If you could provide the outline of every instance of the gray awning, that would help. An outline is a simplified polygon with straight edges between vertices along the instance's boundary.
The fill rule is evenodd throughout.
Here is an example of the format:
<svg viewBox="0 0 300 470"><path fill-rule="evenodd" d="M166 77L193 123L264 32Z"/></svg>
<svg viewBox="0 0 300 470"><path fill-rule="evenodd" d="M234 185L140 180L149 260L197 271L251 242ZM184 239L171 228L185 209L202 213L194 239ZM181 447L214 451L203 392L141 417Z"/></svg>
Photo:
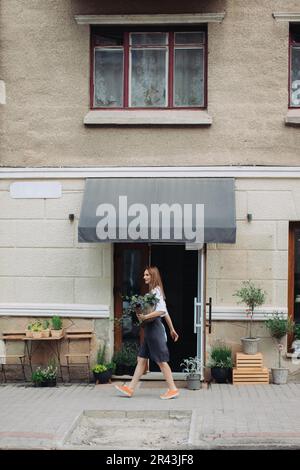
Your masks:
<svg viewBox="0 0 300 470"><path fill-rule="evenodd" d="M157 238L152 237L150 231L147 237L144 230L142 239L132 239L128 236L124 236L124 218L119 217L120 196L126 199L127 207L136 204L142 204L151 213L150 206L165 204L171 205L176 204L185 207L196 204L204 206L204 243L235 243L236 235L234 178L103 178L99 179L87 179L81 211L78 232L79 242L101 242L105 241L120 242L147 242L164 241L169 243L190 241L183 235L179 241L172 236L167 240L161 238L161 230ZM104 203L116 208L116 219L115 236L110 236L105 240L99 238L97 225L100 220L104 221ZM176 221L171 215L170 222L175 226L170 229L175 229ZM129 214L126 224L135 218ZM193 212L193 225L198 221ZM151 228L151 220L149 215L148 223ZM101 211L98 210L101 204Z"/></svg>

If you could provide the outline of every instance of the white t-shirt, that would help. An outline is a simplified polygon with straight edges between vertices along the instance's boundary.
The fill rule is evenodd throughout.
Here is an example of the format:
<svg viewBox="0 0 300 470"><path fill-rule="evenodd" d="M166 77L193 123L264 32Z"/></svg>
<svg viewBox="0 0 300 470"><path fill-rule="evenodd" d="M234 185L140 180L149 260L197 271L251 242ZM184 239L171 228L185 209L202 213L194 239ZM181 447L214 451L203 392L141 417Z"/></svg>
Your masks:
<svg viewBox="0 0 300 470"><path fill-rule="evenodd" d="M156 296L159 300L155 308L156 311L158 311L162 312L160 316L161 317L163 317L167 315L168 313L165 300L163 297L161 290L159 286L158 286L151 290L152 293L156 295Z"/></svg>

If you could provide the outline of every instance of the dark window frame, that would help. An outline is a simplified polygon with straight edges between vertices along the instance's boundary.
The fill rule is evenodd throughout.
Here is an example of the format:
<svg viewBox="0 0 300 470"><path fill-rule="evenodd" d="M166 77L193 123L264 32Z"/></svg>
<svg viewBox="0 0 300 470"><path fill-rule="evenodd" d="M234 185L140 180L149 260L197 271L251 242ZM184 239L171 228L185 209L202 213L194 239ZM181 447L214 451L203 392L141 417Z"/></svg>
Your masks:
<svg viewBox="0 0 300 470"><path fill-rule="evenodd" d="M207 24L199 26L181 26L169 28L163 27L129 27L131 28L120 27L90 26L90 110L107 110L111 111L116 110L136 111L141 110L173 110L177 111L184 110L192 110L206 109L208 97L207 88L207 64L208 60L207 35ZM167 55L168 59L167 100L167 106L159 107L133 107L129 106L129 50L129 33L140 33L155 32L159 33L164 32L168 33L168 51ZM204 82L203 87L203 106L174 106L174 32L204 32L204 41L203 48L204 52L203 77ZM114 107L94 106L94 65L95 49L97 46L97 34L106 33L110 33L115 32L122 33L124 38L123 45L124 50L123 71L123 106Z"/></svg>

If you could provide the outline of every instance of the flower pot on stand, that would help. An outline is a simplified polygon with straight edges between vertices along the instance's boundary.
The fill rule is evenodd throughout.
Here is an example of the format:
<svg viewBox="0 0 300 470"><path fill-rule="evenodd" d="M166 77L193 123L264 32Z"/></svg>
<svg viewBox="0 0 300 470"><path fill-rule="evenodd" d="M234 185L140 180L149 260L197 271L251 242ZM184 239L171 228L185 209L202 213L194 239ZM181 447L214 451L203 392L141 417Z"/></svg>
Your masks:
<svg viewBox="0 0 300 470"><path fill-rule="evenodd" d="M273 368L271 369L272 373L272 380L274 384L279 384L279 385L288 383L287 382L289 369L285 368Z"/></svg>
<svg viewBox="0 0 300 470"><path fill-rule="evenodd" d="M242 346L242 350L244 354L256 354L258 351L258 343L260 340L260 338L251 338L243 337L245 338L241 338Z"/></svg>

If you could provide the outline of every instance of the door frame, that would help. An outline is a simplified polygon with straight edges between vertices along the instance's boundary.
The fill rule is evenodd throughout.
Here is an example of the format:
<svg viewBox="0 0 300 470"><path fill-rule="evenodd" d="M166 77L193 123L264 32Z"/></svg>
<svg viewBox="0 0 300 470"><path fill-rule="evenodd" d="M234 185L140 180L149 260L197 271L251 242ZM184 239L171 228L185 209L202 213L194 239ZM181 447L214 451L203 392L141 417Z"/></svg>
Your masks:
<svg viewBox="0 0 300 470"><path fill-rule="evenodd" d="M207 252L205 243L202 249L198 249L197 272L197 302L199 306L194 316L194 329L196 336L197 357L202 361L201 374L201 380L204 380L205 355L206 347L206 256ZM122 332L120 324L116 320L120 319L122 312L122 297L117 295L121 291L122 268L120 265L120 250L126 248L134 248L142 250L145 261L145 265L149 264L151 255L151 243L113 243L114 277L113 293L114 299L114 350L117 351L121 349L122 341ZM146 376L151 379L150 375L153 374L153 379L163 375L159 372L150 372ZM180 378L184 376L184 373L176 372L176 377Z"/></svg>

